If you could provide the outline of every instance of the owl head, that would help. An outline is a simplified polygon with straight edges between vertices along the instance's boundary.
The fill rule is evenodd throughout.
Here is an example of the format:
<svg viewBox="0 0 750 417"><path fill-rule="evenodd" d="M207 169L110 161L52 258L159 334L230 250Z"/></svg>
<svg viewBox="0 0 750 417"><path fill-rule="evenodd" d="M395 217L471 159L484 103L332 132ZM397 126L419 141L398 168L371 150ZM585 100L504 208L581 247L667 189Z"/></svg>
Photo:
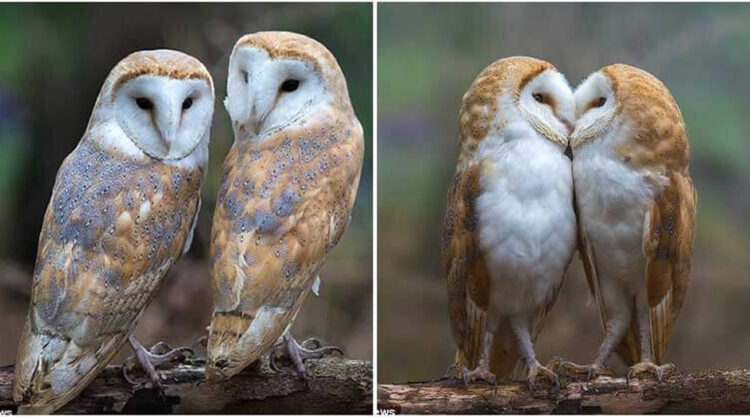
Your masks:
<svg viewBox="0 0 750 417"><path fill-rule="evenodd" d="M614 145L622 145L630 138L637 138L638 146L651 150L646 153L628 151L622 148L624 160L633 162L647 158L658 158L674 156L680 159L686 158L688 148L685 125L679 108L666 86L651 74L638 68L623 64L614 64L605 67L587 77L576 89L574 95L576 107L576 125L571 137L571 146L574 150L608 137L612 138Z"/></svg>
<svg viewBox="0 0 750 417"><path fill-rule="evenodd" d="M333 107L348 113L352 112L345 78L334 56L320 43L306 36L289 32L259 32L241 37L236 43L230 57L225 104L233 123L236 138L256 138L292 125L306 115L318 110Z"/></svg>
<svg viewBox="0 0 750 417"><path fill-rule="evenodd" d="M461 110L459 114L460 128L460 142L474 146L483 138L504 128L513 123L520 123L525 126L529 126L545 138L563 147L567 146L569 132L572 128L575 108L572 91L564 76L549 63L538 59L527 57L509 57L494 62L480 73L464 96Z"/></svg>
<svg viewBox="0 0 750 417"><path fill-rule="evenodd" d="M137 51L122 60L112 69L102 88L89 123L88 131L97 128L104 133L99 140L106 141L107 146L121 148L126 151L134 146L150 157L161 160L179 160L191 154L201 141L208 140L214 105L214 92L212 78L202 63L189 55L171 50Z"/></svg>

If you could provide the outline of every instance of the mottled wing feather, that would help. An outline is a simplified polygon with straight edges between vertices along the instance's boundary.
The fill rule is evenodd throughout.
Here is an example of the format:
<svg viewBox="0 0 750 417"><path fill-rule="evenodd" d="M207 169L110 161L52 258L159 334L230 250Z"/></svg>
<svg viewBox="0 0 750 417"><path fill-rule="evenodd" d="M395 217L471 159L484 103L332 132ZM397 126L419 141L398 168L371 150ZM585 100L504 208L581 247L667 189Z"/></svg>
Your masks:
<svg viewBox="0 0 750 417"><path fill-rule="evenodd" d="M14 400L25 403L24 410L30 412L51 412L75 397L108 361L112 359L134 326L137 318L151 299L168 269L180 257L197 210L201 173L172 167L159 163L139 163L127 161L102 151L85 138L64 162L59 171L41 231L31 299L32 304L19 347L14 388Z"/></svg>
<svg viewBox="0 0 750 417"><path fill-rule="evenodd" d="M647 213L648 217L645 226L643 248L647 261L646 275L650 316L652 351L656 363L661 363L666 355L668 343L672 334L672 326L682 305L690 279L690 270L692 262L693 237L696 201L696 194L690 177L685 173L676 173L670 176L668 185L655 200L651 208Z"/></svg>
<svg viewBox="0 0 750 417"><path fill-rule="evenodd" d="M348 224L358 185L364 149L362 130L357 120L332 113L327 123L312 125L308 128L288 129L258 141L237 141L227 157L213 225L211 252L215 307L209 338L209 377L214 378L217 370L225 377L231 376L263 354L291 323L314 281L327 253L336 245Z"/></svg>
<svg viewBox="0 0 750 417"><path fill-rule="evenodd" d="M484 340L486 315L489 299L489 275L479 247L477 216L474 208L475 202L480 193L479 178L481 168L479 162L473 161L457 171L447 197L447 208L443 223L442 242L442 253L443 265L447 278L448 302L450 322L453 336L458 348L457 361L470 369L477 366L482 350Z"/></svg>

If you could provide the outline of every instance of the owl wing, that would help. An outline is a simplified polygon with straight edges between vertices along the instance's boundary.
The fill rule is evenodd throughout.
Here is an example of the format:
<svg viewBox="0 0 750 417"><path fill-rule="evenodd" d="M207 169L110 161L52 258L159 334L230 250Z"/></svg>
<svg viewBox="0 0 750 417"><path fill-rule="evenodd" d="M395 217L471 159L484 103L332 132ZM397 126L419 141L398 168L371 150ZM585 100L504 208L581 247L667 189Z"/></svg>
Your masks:
<svg viewBox="0 0 750 417"><path fill-rule="evenodd" d="M34 276L29 314L20 340L13 393L15 402L23 403L20 410L33 413L51 413L78 395L115 355L134 327L137 318L153 297L162 277L181 254L197 209L201 175L157 166L140 166L115 160L104 153L82 143L64 162L60 168L43 222Z"/></svg>
<svg viewBox="0 0 750 417"><path fill-rule="evenodd" d="M209 378L230 377L265 353L292 322L314 281L327 253L336 245L348 224L358 188L364 149L362 130L357 120L347 125L283 133L258 143L236 142L225 161L225 173L214 218L212 242L212 274L215 304L208 345L209 361L207 372ZM288 138L292 135L300 135L293 141Z"/></svg>
<svg viewBox="0 0 750 417"><path fill-rule="evenodd" d="M477 215L475 211L475 202L480 193L480 180L481 164L476 161L470 161L463 169L459 169L455 175L447 196L447 208L443 223L442 242L442 255L443 265L447 278L448 304L452 334L458 348L456 361L470 369L477 367L481 355L484 341L486 316L489 300L489 275L479 245Z"/></svg>
<svg viewBox="0 0 750 417"><path fill-rule="evenodd" d="M655 363L661 363L667 353L667 346L672 334L672 326L682 306L689 282L692 258L696 197L695 189L687 172L679 172L669 176L669 183L656 198L648 211L644 222L643 251L647 259L646 275L648 300L650 311L651 345Z"/></svg>

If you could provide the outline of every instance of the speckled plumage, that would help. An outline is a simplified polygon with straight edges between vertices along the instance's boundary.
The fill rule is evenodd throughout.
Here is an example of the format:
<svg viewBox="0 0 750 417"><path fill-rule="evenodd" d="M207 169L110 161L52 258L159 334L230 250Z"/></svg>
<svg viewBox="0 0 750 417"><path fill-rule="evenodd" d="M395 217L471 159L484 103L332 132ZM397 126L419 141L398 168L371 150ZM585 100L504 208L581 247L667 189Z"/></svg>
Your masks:
<svg viewBox="0 0 750 417"><path fill-rule="evenodd" d="M572 135L574 176L581 229L581 252L590 287L598 305L605 338L595 364L602 365L613 348L630 365L641 362L660 364L664 361L674 322L682 305L688 285L691 265L696 204L696 194L688 170L689 148L684 120L678 106L664 84L647 72L627 65L615 64L603 68L593 75L576 90L576 100L583 120ZM585 116L593 107L586 104L599 96L614 100L609 110L603 105L602 115Z"/></svg>
<svg viewBox="0 0 750 417"><path fill-rule="evenodd" d="M28 318L19 345L13 392L14 400L21 404L19 412L51 413L75 397L116 354L134 328L138 317L152 299L165 274L187 248L199 207L199 192L203 174L203 161L191 166L180 166L153 159L143 154L129 155L102 139L111 131L110 121L93 115L87 130L76 149L64 160L59 170L41 230ZM123 60L112 72L101 92L94 112L109 105L109 98L121 75L137 68L139 74L161 73L160 59L167 58L170 74L196 71L210 81L209 73L195 59L175 51L138 52Z"/></svg>
<svg viewBox="0 0 750 417"><path fill-rule="evenodd" d="M449 313L453 337L457 345L456 364L469 369L477 368L485 355L489 355L488 369L499 378L511 376L525 363L534 368L538 364L529 345L519 346L520 333L528 334L530 345L536 339L545 316L555 299L574 249L575 218L572 208L572 180L569 160L564 156L562 143L566 134L557 130L571 119L572 93L564 79L549 63L529 57L514 57L498 60L481 72L465 95L459 115L459 154L457 168L448 196L442 236L442 260L447 279ZM521 94L532 95L525 87L536 78L549 98L548 104L529 110ZM559 124L551 127L543 119L547 111ZM517 326L511 323L516 320L528 322ZM488 346L487 334L493 335Z"/></svg>
<svg viewBox="0 0 750 417"><path fill-rule="evenodd" d="M268 32L241 37L235 48L249 46L274 51L269 55L272 60L281 57L309 62L316 74L324 73L325 88L334 98L331 103L311 103L309 111L258 137L244 137L245 130L240 121L232 120L239 135L224 162L222 181L214 216L211 244L211 269L215 307L209 335L207 377L213 379L230 377L265 353L291 324L310 289L327 254L338 242L348 224L359 181L364 149L363 132L349 102L344 78L332 55L319 43L300 35L281 32Z"/></svg>

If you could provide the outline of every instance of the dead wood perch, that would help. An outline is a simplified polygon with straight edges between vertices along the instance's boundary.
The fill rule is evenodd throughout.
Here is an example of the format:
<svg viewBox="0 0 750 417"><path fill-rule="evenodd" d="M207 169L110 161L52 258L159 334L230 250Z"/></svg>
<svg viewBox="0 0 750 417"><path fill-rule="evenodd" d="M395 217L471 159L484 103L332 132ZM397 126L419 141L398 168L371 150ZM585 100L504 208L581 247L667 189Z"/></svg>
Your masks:
<svg viewBox="0 0 750 417"><path fill-rule="evenodd" d="M533 413L560 414L648 414L652 413L675 414L721 414L750 413L750 370L735 370L713 370L671 375L660 382L650 379L635 379L626 384L625 378L610 378L602 377L590 383L578 382L563 383L562 389L557 393L553 388L537 389L533 398L524 383L501 384L496 387L489 385L473 384L467 387L446 380L424 383L413 383L401 385L378 385L378 410L392 410L396 413L423 414L481 414L504 413L522 414Z"/></svg>
<svg viewBox="0 0 750 417"><path fill-rule="evenodd" d="M267 357L263 357L262 365L254 365L229 380L213 385L206 383L203 362L195 361L159 372L162 377L165 394L163 401L149 385L133 387L123 379L120 366L108 366L81 395L63 408L59 413L82 414L115 413L137 414L142 413L156 414L161 413L201 414L223 413L246 414L307 413L330 414L351 413L372 414L372 367L369 361L344 359L336 357L305 361L310 379L309 387L290 369L280 373L269 370ZM12 399L13 366L0 367L0 410L16 411Z"/></svg>

